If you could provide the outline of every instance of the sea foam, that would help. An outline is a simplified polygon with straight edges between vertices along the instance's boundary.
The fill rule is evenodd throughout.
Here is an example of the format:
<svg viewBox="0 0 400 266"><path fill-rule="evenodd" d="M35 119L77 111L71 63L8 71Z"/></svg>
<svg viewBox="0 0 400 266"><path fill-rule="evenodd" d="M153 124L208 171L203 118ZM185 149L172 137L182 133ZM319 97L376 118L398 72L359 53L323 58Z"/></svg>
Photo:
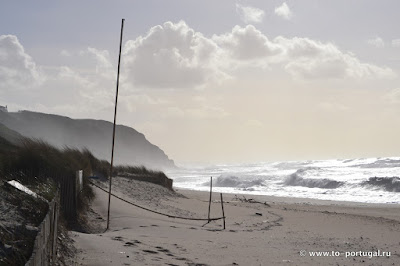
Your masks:
<svg viewBox="0 0 400 266"><path fill-rule="evenodd" d="M326 160L277 162L227 165L215 165L204 167L193 167L181 168L167 172L168 176L174 180L174 187L205 191L209 190L210 175L213 177L213 191L231 193L241 193L287 197L310 198L328 200L336 200L375 203L400 203L400 158L365 158Z"/></svg>

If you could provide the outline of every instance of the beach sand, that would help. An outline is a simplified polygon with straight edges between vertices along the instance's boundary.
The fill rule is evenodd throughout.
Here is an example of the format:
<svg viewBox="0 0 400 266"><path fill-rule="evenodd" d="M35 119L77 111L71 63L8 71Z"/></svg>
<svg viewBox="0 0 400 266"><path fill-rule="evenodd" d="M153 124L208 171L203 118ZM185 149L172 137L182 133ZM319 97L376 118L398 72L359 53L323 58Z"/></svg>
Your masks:
<svg viewBox="0 0 400 266"><path fill-rule="evenodd" d="M106 226L108 195L98 188L94 188L96 197L92 204L92 208L95 213L89 221L98 232L90 234L77 232L71 234L78 252L70 262L77 265L271 265L400 265L400 207L396 205L383 205L260 196L244 195L247 200L252 199L261 203L244 202L242 195L224 194L224 205L226 220L226 230L222 229L222 220L209 222L174 219L140 209L113 197L111 198L110 228L107 232L103 232ZM167 214L186 217L207 218L209 193L177 189L178 194L173 193L162 187L144 182L135 181L124 178L113 178L113 193L129 201ZM221 217L222 213L219 193L213 193L211 209L211 217ZM324 256L311 256L310 252L329 252ZM390 256L373 256L382 254L390 251ZM105 183L98 182L105 187Z"/></svg>

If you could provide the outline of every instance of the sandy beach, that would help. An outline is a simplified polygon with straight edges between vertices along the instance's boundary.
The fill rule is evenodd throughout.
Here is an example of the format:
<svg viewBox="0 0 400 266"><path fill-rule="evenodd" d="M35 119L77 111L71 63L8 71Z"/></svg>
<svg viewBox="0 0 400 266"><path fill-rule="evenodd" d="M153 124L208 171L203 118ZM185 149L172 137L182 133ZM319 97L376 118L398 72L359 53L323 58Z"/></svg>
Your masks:
<svg viewBox="0 0 400 266"><path fill-rule="evenodd" d="M222 220L209 222L174 219L140 209L113 197L111 201L110 229L105 233L107 211L108 195L98 188L94 188L96 195L89 218L93 233L70 232L78 252L69 262L74 265L360 265L400 265L400 206L312 200L304 199L224 194L224 205L226 220L226 230L222 229ZM113 193L129 201L154 210L171 215L196 218L207 218L209 193L177 189L175 193L157 185L123 178L114 178ZM211 208L211 217L222 217L219 193L214 193ZM101 186L106 187L106 183L96 182Z"/></svg>

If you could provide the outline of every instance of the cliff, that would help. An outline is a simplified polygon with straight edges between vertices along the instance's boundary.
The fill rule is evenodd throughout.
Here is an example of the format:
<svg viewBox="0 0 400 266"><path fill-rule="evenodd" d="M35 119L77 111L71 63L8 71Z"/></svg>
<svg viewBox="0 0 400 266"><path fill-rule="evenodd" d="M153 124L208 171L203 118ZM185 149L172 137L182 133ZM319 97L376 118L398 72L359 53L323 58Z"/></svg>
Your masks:
<svg viewBox="0 0 400 266"><path fill-rule="evenodd" d="M111 154L113 123L101 120L85 119L73 119L63 116L27 111L21 111L19 112L0 112L0 123L26 137L44 140L50 144L60 148L67 147L82 149L86 148L92 152L98 159L110 160ZM142 165L154 169L163 169L175 167L174 162L158 147L149 142L143 134L130 127L121 125L117 125L116 130L116 139L114 155L114 165Z"/></svg>

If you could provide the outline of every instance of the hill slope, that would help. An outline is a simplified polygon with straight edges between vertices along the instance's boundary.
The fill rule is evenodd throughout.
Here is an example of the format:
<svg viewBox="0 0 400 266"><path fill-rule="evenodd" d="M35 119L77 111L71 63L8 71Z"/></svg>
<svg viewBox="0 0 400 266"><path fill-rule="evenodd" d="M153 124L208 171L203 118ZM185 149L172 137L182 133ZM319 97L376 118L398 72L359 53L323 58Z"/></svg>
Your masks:
<svg viewBox="0 0 400 266"><path fill-rule="evenodd" d="M15 131L10 129L4 125L5 124L0 123L0 137L11 144L15 145L19 145L21 143L20 140L24 137Z"/></svg>
<svg viewBox="0 0 400 266"><path fill-rule="evenodd" d="M101 159L110 160L112 139L112 132L113 124L109 122L101 120L85 119L72 119L67 117L56 115L25 111L12 113L0 112L0 122L10 129L16 131L25 137L41 139L57 147L61 148L65 146L79 148L88 148L97 158ZM151 168L161 169L175 167L174 162L158 147L150 143L143 134L130 127L121 125L117 125L116 130L116 139L114 155L114 164L144 165Z"/></svg>

